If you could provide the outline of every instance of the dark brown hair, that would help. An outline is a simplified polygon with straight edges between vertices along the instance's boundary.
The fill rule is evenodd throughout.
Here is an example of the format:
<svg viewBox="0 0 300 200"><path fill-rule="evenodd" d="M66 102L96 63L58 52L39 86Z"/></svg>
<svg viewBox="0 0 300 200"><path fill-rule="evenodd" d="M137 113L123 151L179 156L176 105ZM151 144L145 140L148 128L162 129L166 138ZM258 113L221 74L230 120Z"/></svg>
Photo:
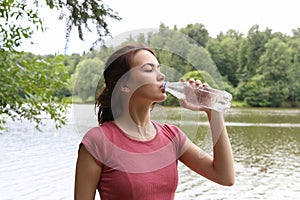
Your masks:
<svg viewBox="0 0 300 200"><path fill-rule="evenodd" d="M105 122L114 120L114 117L116 117L121 113L113 113L112 108L113 106L116 111L122 111L122 102L112 102L112 93L121 77L127 73L130 69L132 64L132 60L134 56L138 51L142 50L146 50L152 53L157 58L156 52L143 44L130 44L132 45L127 45L114 52L107 60L105 65L105 69L103 73L105 85L100 92L100 95L96 96L95 104L95 108L99 107L98 108L98 120L99 126Z"/></svg>

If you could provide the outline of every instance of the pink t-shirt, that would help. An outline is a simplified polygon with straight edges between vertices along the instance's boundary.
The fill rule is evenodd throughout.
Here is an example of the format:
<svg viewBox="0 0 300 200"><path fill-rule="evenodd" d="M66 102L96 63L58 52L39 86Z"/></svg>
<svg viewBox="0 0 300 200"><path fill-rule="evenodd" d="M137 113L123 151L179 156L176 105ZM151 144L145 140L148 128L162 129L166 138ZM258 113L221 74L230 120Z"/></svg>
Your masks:
<svg viewBox="0 0 300 200"><path fill-rule="evenodd" d="M82 141L82 143L95 159L98 165L102 167L102 172L98 188L102 200L138 199L139 200L167 200L174 199L174 195L177 187L178 181L177 161L180 156L186 149L190 142L181 130L175 126L166 124L163 125L153 121L158 131L156 136L152 139L147 141L140 141L129 138L114 122L105 122L101 126L93 128L87 132Z"/></svg>

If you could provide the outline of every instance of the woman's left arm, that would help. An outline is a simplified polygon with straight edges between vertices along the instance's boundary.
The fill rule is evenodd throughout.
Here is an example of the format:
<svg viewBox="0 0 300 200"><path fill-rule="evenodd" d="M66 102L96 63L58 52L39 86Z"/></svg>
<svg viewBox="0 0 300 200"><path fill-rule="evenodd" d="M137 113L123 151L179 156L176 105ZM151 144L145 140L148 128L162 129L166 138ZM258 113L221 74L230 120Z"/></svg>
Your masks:
<svg viewBox="0 0 300 200"><path fill-rule="evenodd" d="M228 136L223 116L223 114L212 110L207 110L206 112L208 116L212 137L213 143L213 157L209 155L203 151L197 146L195 144L191 144L188 148L183 154L180 159L183 163L197 173L213 181L222 185L230 186L234 184L235 176L234 164L234 160L231 145Z"/></svg>

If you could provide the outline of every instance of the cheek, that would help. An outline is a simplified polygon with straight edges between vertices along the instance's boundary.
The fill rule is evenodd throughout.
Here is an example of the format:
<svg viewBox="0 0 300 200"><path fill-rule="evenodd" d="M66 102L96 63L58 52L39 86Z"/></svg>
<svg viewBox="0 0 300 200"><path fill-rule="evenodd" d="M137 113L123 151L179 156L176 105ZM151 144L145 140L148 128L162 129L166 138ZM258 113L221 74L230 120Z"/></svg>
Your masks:
<svg viewBox="0 0 300 200"><path fill-rule="evenodd" d="M154 81L150 79L147 77L137 76L133 78L127 83L127 85L128 87L134 90L136 90L140 88L142 88L149 87L151 82L152 84L153 82Z"/></svg>
<svg viewBox="0 0 300 200"><path fill-rule="evenodd" d="M157 95L157 92L153 86L152 84L144 84L142 85L141 85L133 90L132 91L134 96L138 96L146 98L152 98L156 93Z"/></svg>
<svg viewBox="0 0 300 200"><path fill-rule="evenodd" d="M139 86L138 84L135 90L136 92L143 93L147 93L153 89L153 85L152 87L151 84L144 83L140 83Z"/></svg>

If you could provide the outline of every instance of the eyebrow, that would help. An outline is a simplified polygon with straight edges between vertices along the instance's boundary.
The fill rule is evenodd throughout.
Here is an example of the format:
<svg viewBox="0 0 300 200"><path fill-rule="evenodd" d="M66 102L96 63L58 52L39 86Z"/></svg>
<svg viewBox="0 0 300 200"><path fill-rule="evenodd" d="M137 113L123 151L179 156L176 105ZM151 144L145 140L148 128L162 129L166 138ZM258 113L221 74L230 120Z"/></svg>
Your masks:
<svg viewBox="0 0 300 200"><path fill-rule="evenodd" d="M154 66L160 67L160 64L157 65L153 63L146 63L142 65L141 68L142 68L147 65L150 65L152 67L156 67Z"/></svg>

